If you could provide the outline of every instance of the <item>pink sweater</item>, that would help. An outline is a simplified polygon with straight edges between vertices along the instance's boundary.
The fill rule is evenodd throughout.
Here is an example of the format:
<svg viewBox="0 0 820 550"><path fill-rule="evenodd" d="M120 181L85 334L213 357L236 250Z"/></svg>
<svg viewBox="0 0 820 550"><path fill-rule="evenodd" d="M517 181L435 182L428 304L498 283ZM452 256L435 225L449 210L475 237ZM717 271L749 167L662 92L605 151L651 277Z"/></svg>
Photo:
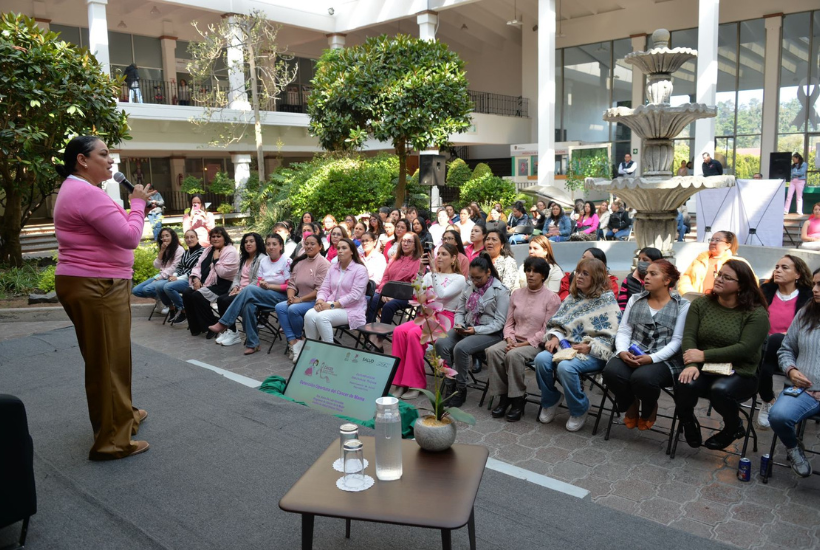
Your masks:
<svg viewBox="0 0 820 550"><path fill-rule="evenodd" d="M137 248L143 234L146 202L140 199L132 199L130 214L117 204L101 189L71 175L63 183L59 191L54 210L55 231L58 242L58 262L55 275L100 278L133 279L134 250Z"/></svg>
<svg viewBox="0 0 820 550"><path fill-rule="evenodd" d="M306 258L298 262L292 271L288 283L288 289L295 290L298 297L303 297L319 289L324 281L331 263L325 258L318 254L313 258Z"/></svg>
<svg viewBox="0 0 820 550"><path fill-rule="evenodd" d="M343 276L338 262L333 262L330 267L320 289L317 294L317 300L332 302L338 301L348 314L348 325L351 329L355 329L365 324L366 320L365 314L367 303L366 292L368 281L367 269L360 264L351 261Z"/></svg>
<svg viewBox="0 0 820 550"><path fill-rule="evenodd" d="M559 309L561 301L557 294L549 290L545 285L537 292L532 291L527 287L518 289L512 292L507 316L503 331L504 338L514 338L518 341L527 341L532 347L538 347L543 340L546 330L547 323Z"/></svg>
<svg viewBox="0 0 820 550"><path fill-rule="evenodd" d="M153 262L154 267L160 270L159 278L164 280L169 278L175 272L184 252L184 248L180 245L175 252L175 256L169 263L163 264L159 255Z"/></svg>

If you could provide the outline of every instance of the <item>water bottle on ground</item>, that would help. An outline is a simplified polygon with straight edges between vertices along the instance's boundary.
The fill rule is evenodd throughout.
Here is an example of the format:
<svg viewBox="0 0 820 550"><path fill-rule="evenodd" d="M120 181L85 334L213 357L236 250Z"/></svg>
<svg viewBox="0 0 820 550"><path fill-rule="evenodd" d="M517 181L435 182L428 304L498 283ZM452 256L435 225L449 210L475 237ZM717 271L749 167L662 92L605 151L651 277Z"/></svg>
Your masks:
<svg viewBox="0 0 820 550"><path fill-rule="evenodd" d="M377 478L382 481L399 480L402 475L402 436L401 419L398 404L398 399L394 397L381 397L376 400L377 408L375 420L375 427L376 435L375 439L376 473Z"/></svg>

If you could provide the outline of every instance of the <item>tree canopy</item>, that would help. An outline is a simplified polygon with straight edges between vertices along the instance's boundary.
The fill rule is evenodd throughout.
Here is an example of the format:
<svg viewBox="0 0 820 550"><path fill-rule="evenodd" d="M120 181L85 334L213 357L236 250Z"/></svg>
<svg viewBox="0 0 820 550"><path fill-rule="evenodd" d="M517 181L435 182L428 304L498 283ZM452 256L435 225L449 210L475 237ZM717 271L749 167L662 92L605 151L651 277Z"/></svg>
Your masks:
<svg viewBox="0 0 820 550"><path fill-rule="evenodd" d="M22 261L19 237L21 229L33 213L54 190L60 178L52 167L68 140L77 135L94 134L99 136L112 148L129 137L126 114L117 108L116 100L122 84L121 79L113 79L106 75L98 61L85 49L58 40L58 34L41 29L32 18L9 13L0 19L0 114L0 203L5 208L0 223L0 262L20 265Z"/></svg>
<svg viewBox="0 0 820 550"><path fill-rule="evenodd" d="M319 139L323 148L333 151L348 151L361 148L367 136L392 143L400 162L399 182L396 191L396 206L403 204L406 187L406 159L409 151L448 145L448 135L465 132L471 123L472 102L469 97L463 61L444 44L436 41L425 41L404 35L382 36L370 38L360 46L326 51L317 63L312 92L308 101L311 133Z"/></svg>

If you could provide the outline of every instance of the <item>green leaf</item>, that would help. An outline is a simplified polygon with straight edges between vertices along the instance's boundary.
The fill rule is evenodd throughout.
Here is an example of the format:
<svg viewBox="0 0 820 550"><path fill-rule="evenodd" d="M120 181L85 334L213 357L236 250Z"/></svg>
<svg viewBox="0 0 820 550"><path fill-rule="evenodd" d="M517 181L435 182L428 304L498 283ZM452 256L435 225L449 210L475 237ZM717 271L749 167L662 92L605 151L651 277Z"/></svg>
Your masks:
<svg viewBox="0 0 820 550"><path fill-rule="evenodd" d="M455 420L461 422L466 423L470 425L475 425L476 421L474 416L459 409L455 407L447 407L444 412Z"/></svg>

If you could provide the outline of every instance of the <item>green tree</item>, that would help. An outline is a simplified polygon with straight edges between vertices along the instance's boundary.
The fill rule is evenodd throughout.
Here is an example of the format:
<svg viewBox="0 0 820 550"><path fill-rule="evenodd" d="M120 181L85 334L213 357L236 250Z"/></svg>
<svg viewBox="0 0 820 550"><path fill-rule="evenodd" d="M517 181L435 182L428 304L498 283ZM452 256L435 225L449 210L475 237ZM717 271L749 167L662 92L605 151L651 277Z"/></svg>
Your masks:
<svg viewBox="0 0 820 550"><path fill-rule="evenodd" d="M449 164L447 174L446 181L447 185L454 187L460 187L472 177L472 171L463 159L457 158Z"/></svg>
<svg viewBox="0 0 820 550"><path fill-rule="evenodd" d="M493 175L492 171L488 164L484 163L478 163L473 171L471 179L476 179L484 177L488 175Z"/></svg>
<svg viewBox="0 0 820 550"><path fill-rule="evenodd" d="M97 60L86 50L58 40L58 33L43 30L29 17L8 13L0 18L0 103L0 205L4 210L0 222L0 262L22 266L20 232L32 214L56 188L59 178L52 166L71 137L95 133L112 148L129 137L126 114L117 108L116 100L123 80L107 77Z"/></svg>
<svg viewBox="0 0 820 550"><path fill-rule="evenodd" d="M410 150L419 151L432 146L447 146L449 134L465 132L471 123L470 113L473 107L469 97L463 61L443 43L436 41L424 41L400 34L392 38L384 36L368 38L361 46L326 51L317 63L312 92L308 101L311 133L318 138L325 149L333 151L348 151L360 148L368 134L377 140L391 142L399 159L398 185L395 191L395 205L400 206L405 200L407 178L406 161Z"/></svg>
<svg viewBox="0 0 820 550"><path fill-rule="evenodd" d="M223 18L219 24L200 29L196 21L192 23L202 40L189 42L189 52L193 58L187 67L197 87L206 82L211 85L195 96L196 102L202 103L205 108L203 116L192 120L196 125L209 127L215 131L215 136L209 144L226 147L244 138L249 126L253 123L259 175L264 180L264 155L260 109L277 99L286 86L296 78L296 66L289 67L286 61L292 58L277 43L277 36L281 26L270 22L262 12L255 10L247 15L234 14L229 18ZM238 119L230 117L224 110L237 107L231 105L235 99L247 93L250 87L250 105L252 117L244 115ZM240 89L232 88L229 75L234 70L248 78L248 83L243 77ZM244 55L241 59L231 60L228 55L229 47L241 47Z"/></svg>
<svg viewBox="0 0 820 550"><path fill-rule="evenodd" d="M192 175L187 175L183 181L181 187L182 192L191 195L199 193L204 193L205 191L204 183L202 178L198 178Z"/></svg>
<svg viewBox="0 0 820 550"><path fill-rule="evenodd" d="M462 186L460 192L460 201L463 205L474 201L480 203L492 203L499 202L503 205L511 205L515 200L516 194L516 190L515 186L512 182L490 174L486 174L479 177L474 177Z"/></svg>
<svg viewBox="0 0 820 550"><path fill-rule="evenodd" d="M222 213L222 225L225 226L225 219L224 214L229 213L233 211L233 205L227 202L229 197L235 193L235 185L234 180L229 177L227 173L223 172L217 172L209 186L211 192L224 198L225 202L221 203L217 208L217 212Z"/></svg>

